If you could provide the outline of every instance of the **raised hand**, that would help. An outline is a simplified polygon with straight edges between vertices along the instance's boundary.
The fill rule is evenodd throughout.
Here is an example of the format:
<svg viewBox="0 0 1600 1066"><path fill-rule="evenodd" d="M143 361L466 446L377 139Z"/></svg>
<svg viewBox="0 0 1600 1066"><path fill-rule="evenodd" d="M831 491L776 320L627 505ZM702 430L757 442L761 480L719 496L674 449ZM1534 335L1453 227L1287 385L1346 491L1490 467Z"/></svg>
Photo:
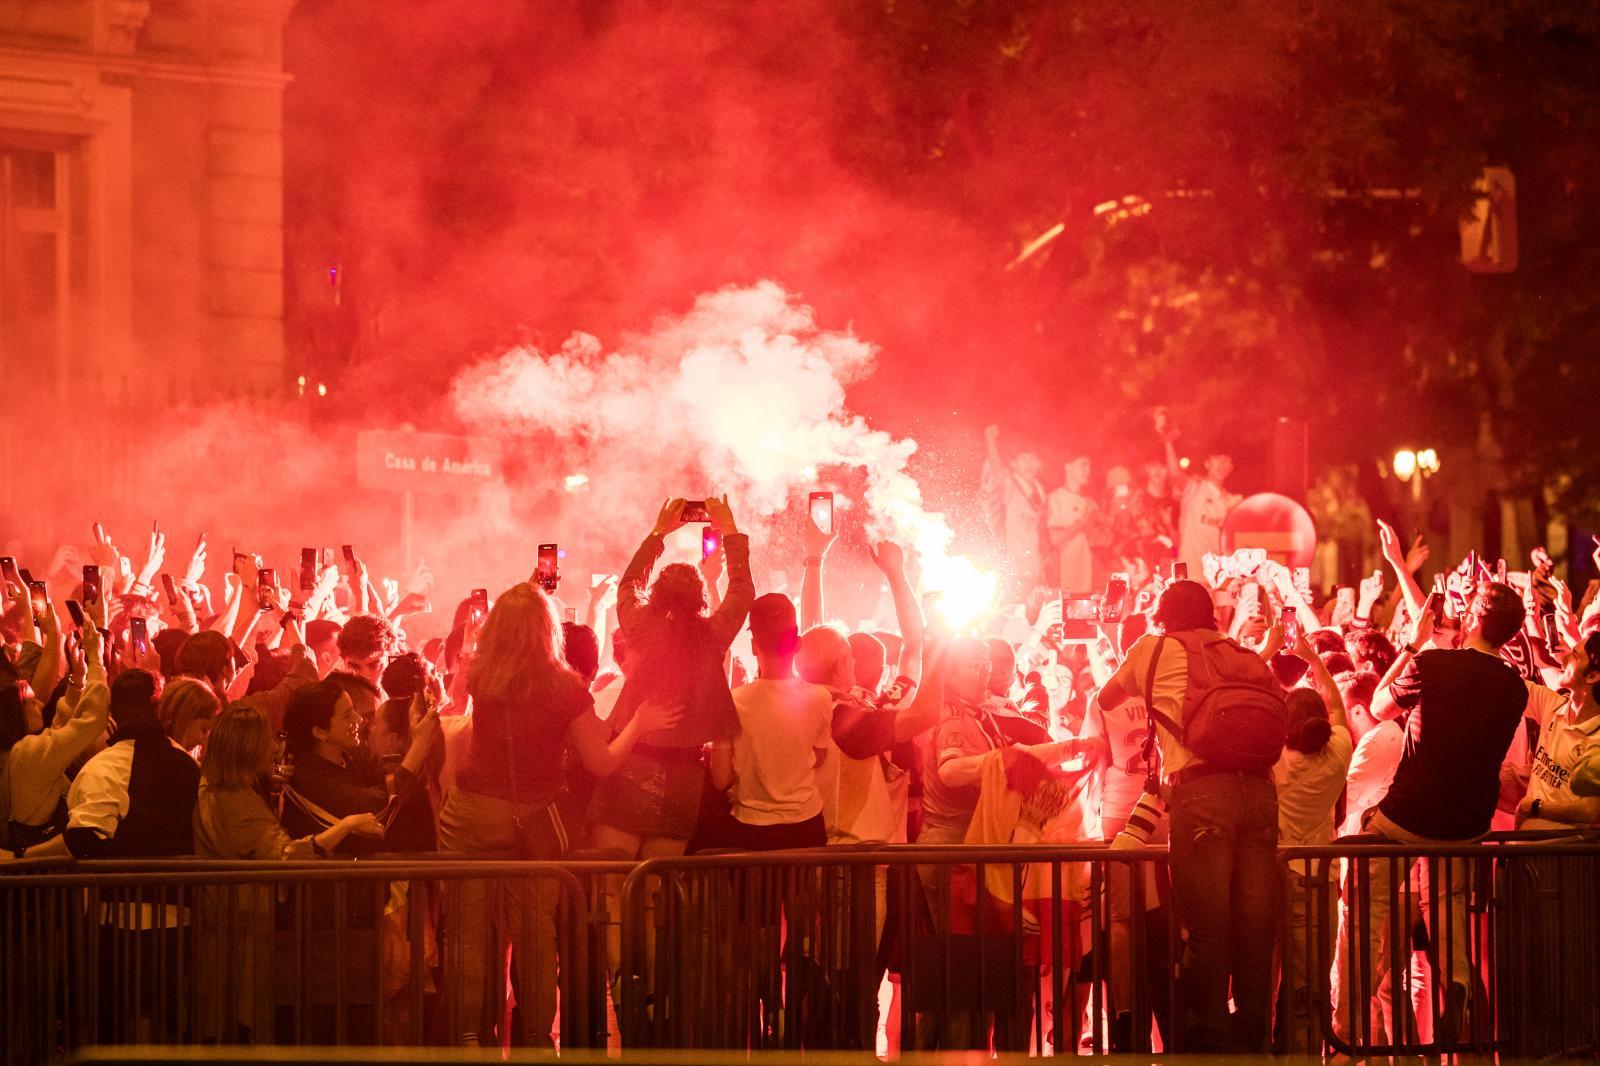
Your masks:
<svg viewBox="0 0 1600 1066"><path fill-rule="evenodd" d="M656 536L665 537L685 524L682 515L686 500L682 498L674 498L665 501L659 513L653 531Z"/></svg>
<svg viewBox="0 0 1600 1066"><path fill-rule="evenodd" d="M1397 570L1406 566L1406 557L1400 546L1399 540L1395 530L1389 523L1380 518L1376 520L1378 530L1380 550L1383 557L1390 566Z"/></svg>
<svg viewBox="0 0 1600 1066"><path fill-rule="evenodd" d="M100 522L96 522L93 526L95 542L90 548L89 554L94 563L99 566L103 575L109 576L119 574L121 556Z"/></svg>
<svg viewBox="0 0 1600 1066"><path fill-rule="evenodd" d="M881 571L887 576L904 573L904 553L902 548L897 544L885 541L872 546L872 556L875 563Z"/></svg>
<svg viewBox="0 0 1600 1066"><path fill-rule="evenodd" d="M1415 537L1411 546L1404 558L1404 564L1408 572L1415 574L1429 558L1430 550L1426 543L1423 535L1419 533Z"/></svg>
<svg viewBox="0 0 1600 1066"><path fill-rule="evenodd" d="M139 572L136 584L148 588L159 571L165 559L165 534L153 526L145 564Z"/></svg>
<svg viewBox="0 0 1600 1066"><path fill-rule="evenodd" d="M182 582L185 587L198 588L203 577L207 558L206 537L202 533L192 554Z"/></svg>
<svg viewBox="0 0 1600 1066"><path fill-rule="evenodd" d="M713 524L723 536L736 534L738 530L726 494L719 496L708 496L704 504Z"/></svg>
<svg viewBox="0 0 1600 1066"><path fill-rule="evenodd" d="M425 597L430 593L435 583L434 575L424 562L419 558L416 566L406 583L406 591Z"/></svg>
<svg viewBox="0 0 1600 1066"><path fill-rule="evenodd" d="M825 555L837 536L838 522L834 523L833 530L825 533L814 522L808 510L804 520L803 533L805 559L819 559Z"/></svg>
<svg viewBox="0 0 1600 1066"><path fill-rule="evenodd" d="M1382 594L1384 584L1382 570L1375 570L1372 574L1362 580L1359 589L1357 614L1362 617L1370 617L1370 611Z"/></svg>

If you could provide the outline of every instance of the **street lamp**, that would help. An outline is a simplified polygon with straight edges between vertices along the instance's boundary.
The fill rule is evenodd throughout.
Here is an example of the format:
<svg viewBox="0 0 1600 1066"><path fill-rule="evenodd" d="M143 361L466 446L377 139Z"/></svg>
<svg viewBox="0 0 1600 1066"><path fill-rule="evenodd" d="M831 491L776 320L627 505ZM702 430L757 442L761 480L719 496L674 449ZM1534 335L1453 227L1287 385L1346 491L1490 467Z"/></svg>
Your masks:
<svg viewBox="0 0 1600 1066"><path fill-rule="evenodd" d="M1396 477L1410 486L1412 503L1419 522L1422 514L1423 481L1440 471L1440 463L1437 451L1432 448L1416 450L1406 448L1397 450L1393 457L1391 468Z"/></svg>

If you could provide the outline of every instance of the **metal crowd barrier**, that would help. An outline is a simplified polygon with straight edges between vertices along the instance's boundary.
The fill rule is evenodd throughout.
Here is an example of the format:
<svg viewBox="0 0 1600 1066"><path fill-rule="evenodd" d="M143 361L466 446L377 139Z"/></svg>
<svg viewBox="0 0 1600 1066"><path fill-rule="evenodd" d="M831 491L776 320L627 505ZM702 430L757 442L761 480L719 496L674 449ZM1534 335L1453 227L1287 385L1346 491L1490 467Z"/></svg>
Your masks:
<svg viewBox="0 0 1600 1066"><path fill-rule="evenodd" d="M1174 916L1165 848L1113 851L1102 847L911 847L663 858L640 863L535 863L439 857L286 864L183 861L9 865L0 880L0 1059L17 1063L44 1061L84 1047L136 1044L449 1045L472 1033L491 1046L758 1051L875 1050L881 1025L898 1020L901 1049L1011 1053L1184 1052L1183 935ZM1484 1053L1521 1057L1596 1055L1600 1029L1600 844L1497 839L1484 844L1423 848L1359 841L1281 850L1283 885L1273 1049L1280 1053L1349 1056ZM895 1000L880 1013L880 988Z"/></svg>

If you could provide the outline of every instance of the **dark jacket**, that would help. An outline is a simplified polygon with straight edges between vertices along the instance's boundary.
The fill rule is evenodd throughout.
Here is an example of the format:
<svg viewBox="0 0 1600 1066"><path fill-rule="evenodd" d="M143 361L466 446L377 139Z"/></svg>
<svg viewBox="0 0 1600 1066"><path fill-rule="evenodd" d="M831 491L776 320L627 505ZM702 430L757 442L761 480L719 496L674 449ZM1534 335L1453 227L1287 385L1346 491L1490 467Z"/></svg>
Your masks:
<svg viewBox="0 0 1600 1066"><path fill-rule="evenodd" d="M652 571L663 550L663 539L653 534L644 540L621 579L618 603L619 623L628 644L628 676L610 721L617 730L626 725L641 703L653 698L684 706L684 713L677 727L640 738L643 745L661 748L697 748L709 742L731 739L740 728L723 664L728 648L743 626L755 596L750 570L748 535L730 534L723 542L729 581L726 595L717 610L700 622L696 638L694 620L666 620L653 615L644 598Z"/></svg>

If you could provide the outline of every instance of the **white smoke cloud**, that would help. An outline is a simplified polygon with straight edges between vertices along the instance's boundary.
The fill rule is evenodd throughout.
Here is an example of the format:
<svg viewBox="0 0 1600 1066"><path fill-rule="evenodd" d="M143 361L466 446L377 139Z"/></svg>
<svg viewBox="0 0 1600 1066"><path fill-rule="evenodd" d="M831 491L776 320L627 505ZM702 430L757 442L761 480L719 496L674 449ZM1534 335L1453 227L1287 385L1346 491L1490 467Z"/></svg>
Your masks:
<svg viewBox="0 0 1600 1066"><path fill-rule="evenodd" d="M819 328L812 311L772 281L703 294L685 315L662 318L645 334L629 337L610 353L591 335L576 333L554 353L523 346L461 372L451 385L450 402L459 418L483 431L520 434L549 441L567 463L582 467L595 494L615 500L643 497L652 503L693 483L730 494L740 517L777 515L813 487L816 468L845 467L863 470L868 535L891 538L916 552L925 588L943 590L952 612L975 614L994 597L994 579L949 552L954 534L942 515L926 511L920 487L906 469L917 443L874 429L846 408L845 388L872 372L875 348L851 333Z"/></svg>

